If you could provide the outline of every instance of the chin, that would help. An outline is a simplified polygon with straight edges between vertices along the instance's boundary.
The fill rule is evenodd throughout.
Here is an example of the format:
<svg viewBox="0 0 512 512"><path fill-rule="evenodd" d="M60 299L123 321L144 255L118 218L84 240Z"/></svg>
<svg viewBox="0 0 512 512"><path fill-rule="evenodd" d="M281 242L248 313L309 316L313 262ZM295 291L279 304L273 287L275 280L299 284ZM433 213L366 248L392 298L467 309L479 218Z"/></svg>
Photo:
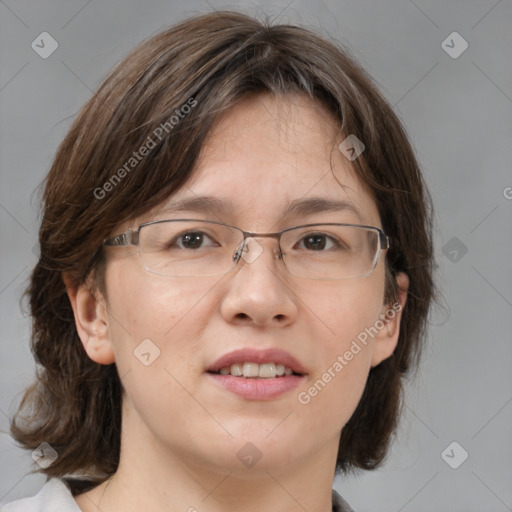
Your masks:
<svg viewBox="0 0 512 512"><path fill-rule="evenodd" d="M241 477L248 478L268 476L268 472L284 470L300 458L301 454L297 452L297 446L300 446L300 440L294 440L288 436L276 436L272 439L273 433L268 437L262 434L252 436L248 433L237 435L233 434L233 438L219 440L211 439L207 446L197 446L198 458L202 459L202 466L207 465L218 471L232 471Z"/></svg>

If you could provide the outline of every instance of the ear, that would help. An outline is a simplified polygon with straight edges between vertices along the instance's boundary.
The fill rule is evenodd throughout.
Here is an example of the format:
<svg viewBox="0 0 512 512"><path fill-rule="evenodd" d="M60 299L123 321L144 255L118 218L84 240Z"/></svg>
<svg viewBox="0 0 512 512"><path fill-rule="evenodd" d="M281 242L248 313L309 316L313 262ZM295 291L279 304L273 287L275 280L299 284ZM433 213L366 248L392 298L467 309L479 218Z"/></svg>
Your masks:
<svg viewBox="0 0 512 512"><path fill-rule="evenodd" d="M392 304L384 304L376 326L380 327L374 338L374 346L372 355L371 366L376 366L386 359L391 356L396 347L399 336L402 313L407 301L407 293L409 285L409 279L406 273L398 273L396 277L399 295L397 301Z"/></svg>
<svg viewBox="0 0 512 512"><path fill-rule="evenodd" d="M76 328L84 348L89 358L97 363L106 365L115 362L114 352L110 341L109 328L109 320L106 306L106 302L101 293L98 291L87 282L77 287L72 284L72 281L68 275L64 275L63 279L65 283L68 296L72 306L74 314Z"/></svg>

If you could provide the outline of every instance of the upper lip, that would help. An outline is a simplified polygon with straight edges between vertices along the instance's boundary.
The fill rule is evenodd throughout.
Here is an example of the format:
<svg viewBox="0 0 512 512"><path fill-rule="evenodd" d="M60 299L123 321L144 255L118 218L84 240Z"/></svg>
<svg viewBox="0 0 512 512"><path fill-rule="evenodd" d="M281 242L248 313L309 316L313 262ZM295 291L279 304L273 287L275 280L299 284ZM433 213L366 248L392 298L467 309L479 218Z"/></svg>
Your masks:
<svg viewBox="0 0 512 512"><path fill-rule="evenodd" d="M261 364L266 363L271 363L280 364L290 368L295 373L302 374L306 374L306 370L302 364L294 357L286 351L277 348L263 349L253 349L247 348L245 349L239 349L228 353L222 356L206 369L209 372L218 372L221 368L228 367L236 363L241 364L248 362Z"/></svg>

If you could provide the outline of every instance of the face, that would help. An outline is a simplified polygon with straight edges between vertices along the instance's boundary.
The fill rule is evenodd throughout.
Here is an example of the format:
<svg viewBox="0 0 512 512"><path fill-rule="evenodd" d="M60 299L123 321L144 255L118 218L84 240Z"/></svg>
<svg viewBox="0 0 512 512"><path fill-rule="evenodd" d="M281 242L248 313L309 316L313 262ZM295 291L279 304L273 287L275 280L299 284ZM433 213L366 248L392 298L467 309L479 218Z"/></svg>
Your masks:
<svg viewBox="0 0 512 512"><path fill-rule="evenodd" d="M79 331L90 358L102 363L115 361L123 385L124 429L161 453L179 456L193 465L244 471L252 464L246 456L261 457L253 470L283 469L322 454L331 461L335 458L341 429L353 413L363 391L370 368L392 354L398 336L399 310L387 315L377 335L361 342L361 335L393 307L384 303L384 250L374 271L367 277L342 280L313 280L291 276L275 253L276 239L258 238L263 252L252 261L241 259L236 268L224 276L194 277L166 277L143 270L135 246L108 248L105 280L106 298L97 300L95 312L80 315L80 295L73 300ZM242 102L224 115L204 146L197 169L189 183L149 215L118 227L116 234L152 219L187 218L221 221L248 231L263 233L307 223L341 222L382 227L376 205L350 167L350 163L336 148L343 138L338 138L336 125L319 105L298 95L278 100L262 94ZM248 363L261 356L261 362L286 362L302 375L250 381L246 388L240 383L245 377L213 375L209 371L221 357L241 349L253 350L253 355L235 356ZM301 214L285 213L290 202L315 197L352 203L359 212L349 209ZM207 195L217 197L224 205L224 209L173 213L165 210L175 201ZM262 350L282 351L261 355Z"/></svg>

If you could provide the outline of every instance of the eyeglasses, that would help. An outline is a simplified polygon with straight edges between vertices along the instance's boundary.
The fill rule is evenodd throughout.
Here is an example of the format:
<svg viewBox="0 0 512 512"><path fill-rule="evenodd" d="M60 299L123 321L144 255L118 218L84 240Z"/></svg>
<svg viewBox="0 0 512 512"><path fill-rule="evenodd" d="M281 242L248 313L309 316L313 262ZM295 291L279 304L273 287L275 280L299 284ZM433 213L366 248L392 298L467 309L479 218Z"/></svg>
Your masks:
<svg viewBox="0 0 512 512"><path fill-rule="evenodd" d="M278 239L278 248L275 253L291 275L302 278L330 280L365 277L373 271L377 264L381 250L390 248L391 240L380 228L370 226L338 223L308 224L289 228L273 233L252 233L220 222L189 219L175 219L148 222L139 226L137 230L131 230L103 241L104 246L116 247L133 245L138 247L138 252L143 268L149 272L165 276L183 277L188 276L193 277L223 275L231 271L242 258L250 264L263 252L263 248L253 238L273 238Z"/></svg>

